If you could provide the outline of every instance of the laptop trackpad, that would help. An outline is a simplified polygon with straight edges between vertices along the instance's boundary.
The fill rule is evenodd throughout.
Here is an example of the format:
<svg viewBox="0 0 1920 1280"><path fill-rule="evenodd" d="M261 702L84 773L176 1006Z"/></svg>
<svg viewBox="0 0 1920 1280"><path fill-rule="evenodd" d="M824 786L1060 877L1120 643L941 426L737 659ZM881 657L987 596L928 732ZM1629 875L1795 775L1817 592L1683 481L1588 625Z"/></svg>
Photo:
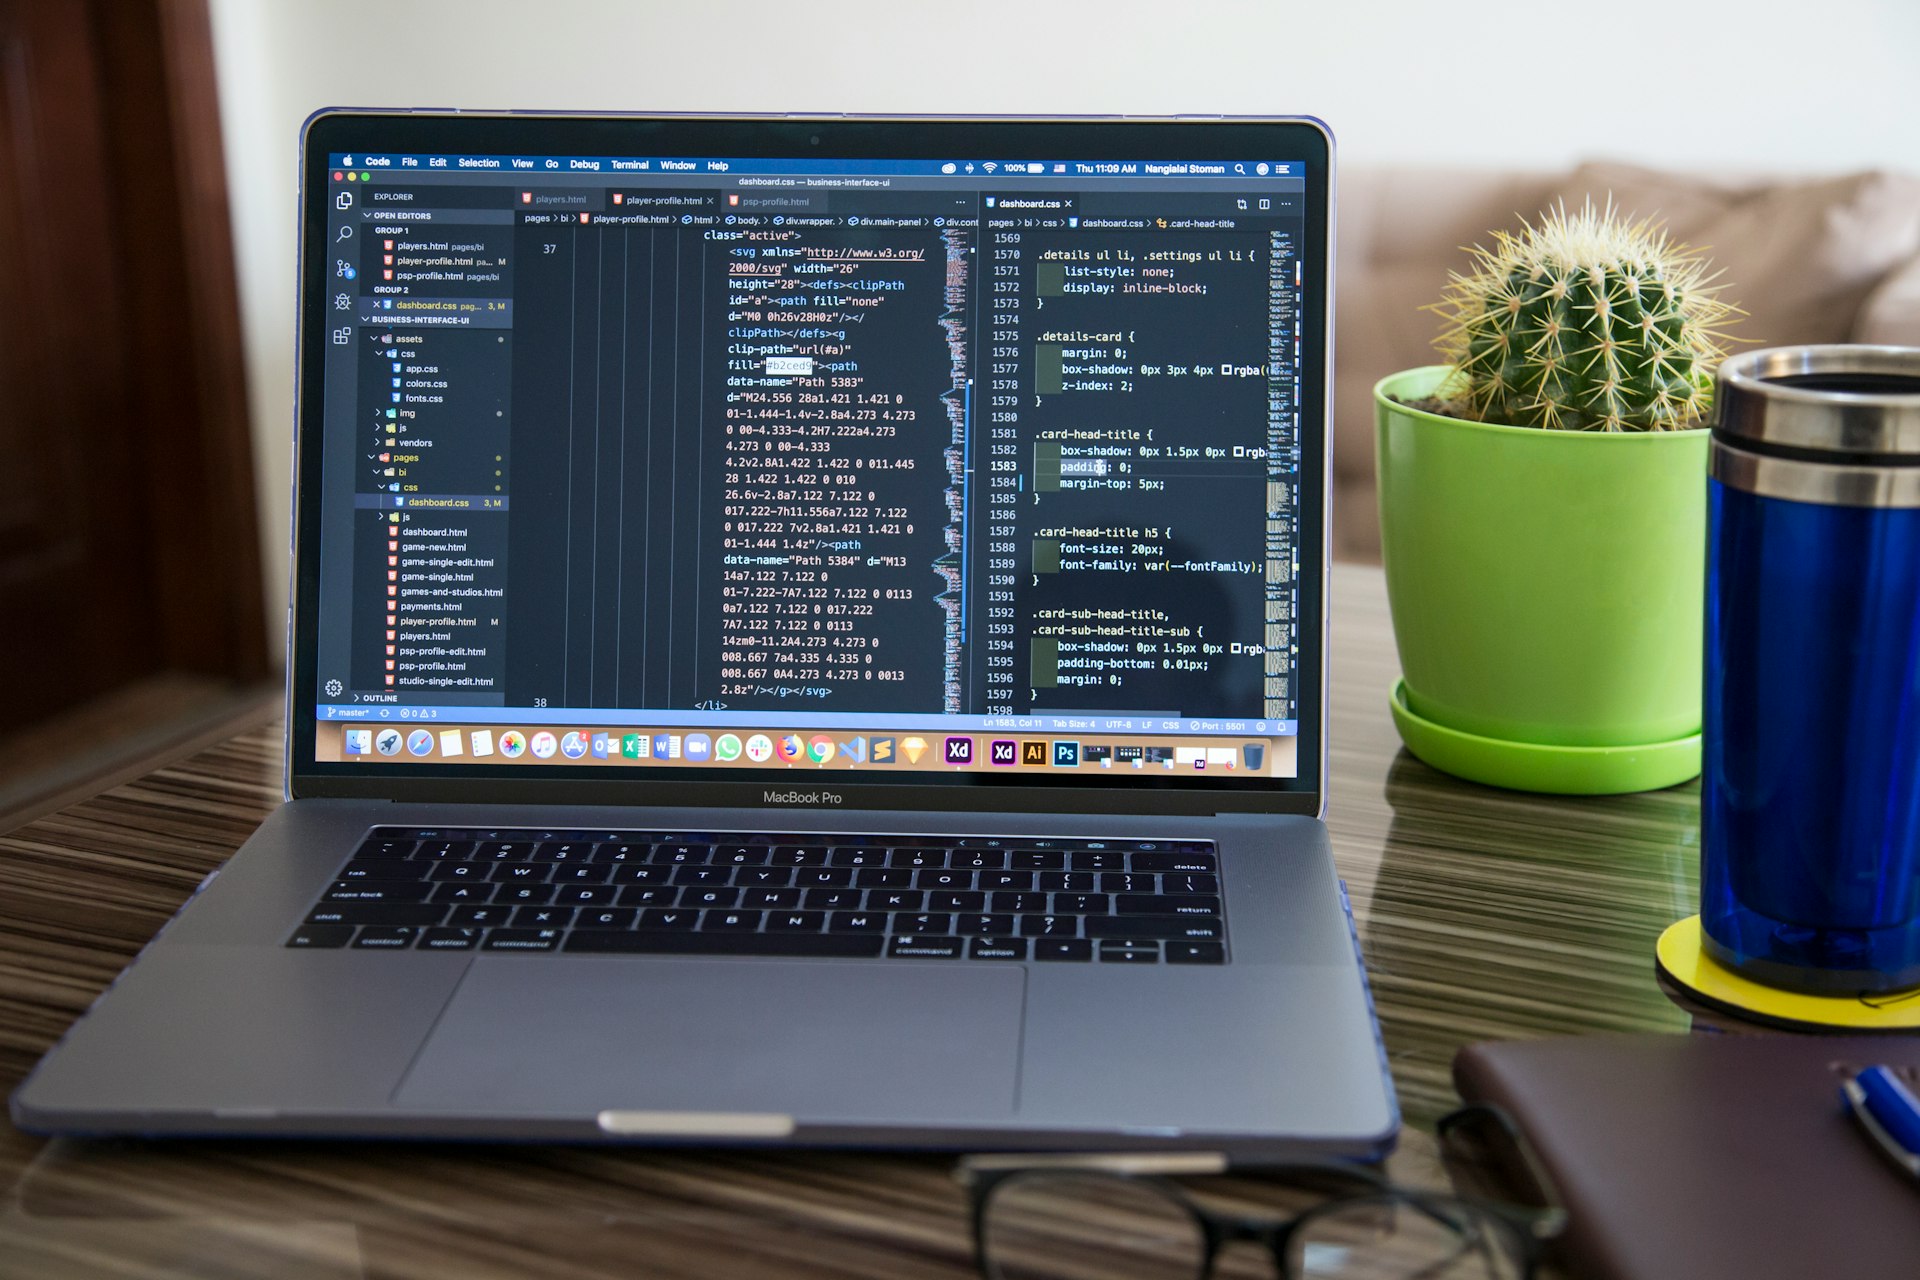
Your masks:
<svg viewBox="0 0 1920 1280"><path fill-rule="evenodd" d="M480 956L474 964L393 1098L407 1110L574 1116L611 1111L770 1112L807 1120L927 1121L1009 1116L1014 1110L1025 986L1021 967L792 961Z"/></svg>

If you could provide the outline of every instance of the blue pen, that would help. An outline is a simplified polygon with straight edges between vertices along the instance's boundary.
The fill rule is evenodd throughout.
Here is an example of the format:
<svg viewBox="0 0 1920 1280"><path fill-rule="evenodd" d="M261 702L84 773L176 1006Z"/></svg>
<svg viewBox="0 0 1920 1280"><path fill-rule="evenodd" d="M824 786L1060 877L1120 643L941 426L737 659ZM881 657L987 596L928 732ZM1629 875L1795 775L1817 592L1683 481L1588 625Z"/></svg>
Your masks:
<svg viewBox="0 0 1920 1280"><path fill-rule="evenodd" d="M1860 1070L1842 1084L1843 1093L1864 1126L1885 1152L1911 1174L1920 1178L1920 1100L1892 1069L1876 1064Z"/></svg>

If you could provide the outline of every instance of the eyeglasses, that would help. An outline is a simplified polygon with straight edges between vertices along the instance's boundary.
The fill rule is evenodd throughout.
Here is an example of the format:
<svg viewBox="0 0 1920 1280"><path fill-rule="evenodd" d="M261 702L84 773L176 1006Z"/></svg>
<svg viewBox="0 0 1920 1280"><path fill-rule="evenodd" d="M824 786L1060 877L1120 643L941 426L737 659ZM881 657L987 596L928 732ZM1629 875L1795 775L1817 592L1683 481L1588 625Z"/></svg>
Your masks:
<svg viewBox="0 0 1920 1280"><path fill-rule="evenodd" d="M1273 1280L1442 1280L1522 1280L1533 1275L1543 1243L1564 1226L1564 1212L1394 1186L1371 1169L1328 1161L1259 1167L1257 1176L1286 1183L1306 1206L1291 1214L1229 1211L1201 1202L1169 1178L1185 1174L1225 1172L1225 1160L1216 1156L1087 1156L1057 1157L969 1157L955 1172L970 1192L976 1263L984 1280ZM1443 1120L1443 1135L1472 1120L1504 1118L1486 1108ZM1549 1197L1552 1189L1521 1147L1536 1188ZM1228 1250L1237 1241L1265 1249Z"/></svg>

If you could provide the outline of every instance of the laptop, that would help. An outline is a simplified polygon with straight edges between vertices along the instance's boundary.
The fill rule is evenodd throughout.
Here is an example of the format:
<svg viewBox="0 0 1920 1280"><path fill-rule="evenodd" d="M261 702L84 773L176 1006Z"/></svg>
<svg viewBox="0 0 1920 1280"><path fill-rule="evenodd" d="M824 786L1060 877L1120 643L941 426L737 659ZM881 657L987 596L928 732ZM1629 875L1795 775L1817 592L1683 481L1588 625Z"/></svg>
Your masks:
<svg viewBox="0 0 1920 1280"><path fill-rule="evenodd" d="M721 118L323 111L302 142L298 409L285 802L47 1055L11 1100L20 1128L62 1134L253 1135L996 1149L1182 1149L1253 1161L1306 1152L1374 1158L1391 1146L1398 1114L1324 823L1332 143L1313 120Z"/></svg>

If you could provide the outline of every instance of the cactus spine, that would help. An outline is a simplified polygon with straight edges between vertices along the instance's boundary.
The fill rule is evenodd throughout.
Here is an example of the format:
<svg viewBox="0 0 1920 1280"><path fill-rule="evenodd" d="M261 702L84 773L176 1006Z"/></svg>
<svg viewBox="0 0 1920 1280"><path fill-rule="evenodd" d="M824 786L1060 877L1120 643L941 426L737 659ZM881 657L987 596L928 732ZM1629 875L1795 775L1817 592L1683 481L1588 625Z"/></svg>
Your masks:
<svg viewBox="0 0 1920 1280"><path fill-rule="evenodd" d="M1712 368L1723 354L1717 325L1736 310L1719 301L1701 255L1670 241L1651 220L1627 222L1609 205L1599 212L1589 203L1574 214L1561 205L1519 235L1496 231L1493 248L1475 247L1473 271L1453 274L1442 301L1433 307L1448 322L1436 344L1457 372L1445 390L1453 413L1472 420L1553 429L1611 431L1660 431L1697 426L1710 403Z"/></svg>

